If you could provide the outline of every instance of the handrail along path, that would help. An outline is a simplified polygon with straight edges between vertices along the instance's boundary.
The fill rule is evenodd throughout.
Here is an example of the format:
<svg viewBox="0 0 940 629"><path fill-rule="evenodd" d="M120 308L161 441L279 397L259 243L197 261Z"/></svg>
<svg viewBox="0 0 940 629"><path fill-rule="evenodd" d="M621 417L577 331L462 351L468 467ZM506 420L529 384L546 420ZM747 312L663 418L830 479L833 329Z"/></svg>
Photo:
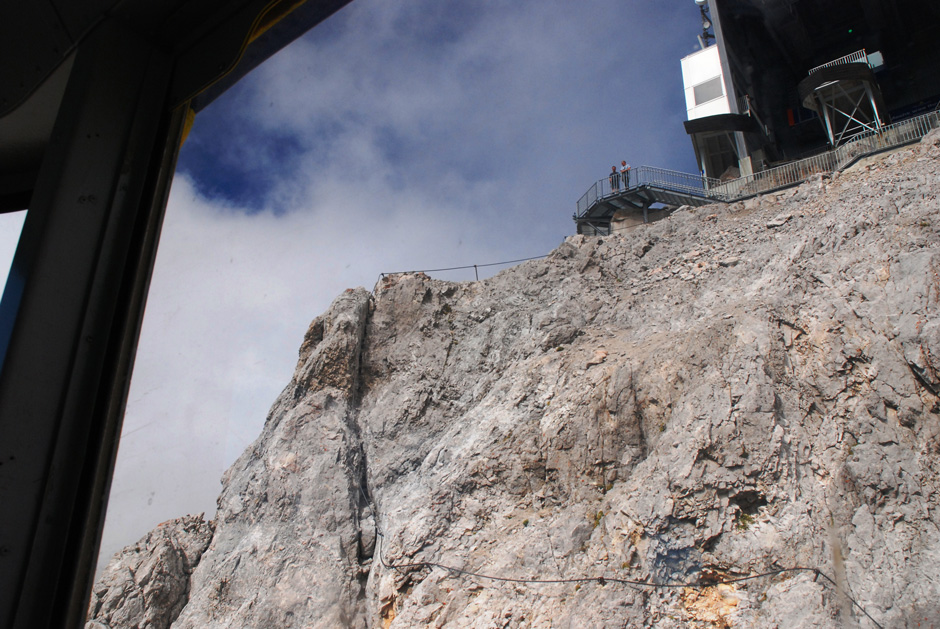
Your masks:
<svg viewBox="0 0 940 629"><path fill-rule="evenodd" d="M625 197L638 191L647 191L646 200L667 202L665 192L673 200L683 200L689 204L701 205L703 201L728 203L797 185L815 174L835 172L846 168L863 157L916 142L932 130L940 127L940 109L861 134L835 149L738 178L722 182L718 179L655 167L643 166L630 170L626 186L621 180L615 188L613 177L597 180L577 202L574 219L577 223L593 217L591 211L599 204Z"/></svg>

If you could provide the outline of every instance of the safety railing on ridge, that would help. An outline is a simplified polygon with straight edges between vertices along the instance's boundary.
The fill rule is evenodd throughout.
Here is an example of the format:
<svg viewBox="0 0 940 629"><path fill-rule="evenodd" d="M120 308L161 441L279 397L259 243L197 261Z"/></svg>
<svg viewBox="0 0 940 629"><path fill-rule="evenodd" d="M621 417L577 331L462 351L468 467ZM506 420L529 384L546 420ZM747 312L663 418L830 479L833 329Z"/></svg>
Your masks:
<svg viewBox="0 0 940 629"><path fill-rule="evenodd" d="M877 131L866 132L833 150L722 183L709 190L709 193L719 193L715 200L732 201L801 183L814 174L834 172L843 169L861 157L919 140L931 130L940 127L940 112L936 111L886 126Z"/></svg>
<svg viewBox="0 0 940 629"><path fill-rule="evenodd" d="M732 201L786 187L800 183L816 173L830 172L836 169L837 158L834 150L748 175L718 184L710 192L714 193L714 199L721 201Z"/></svg>
<svg viewBox="0 0 940 629"><path fill-rule="evenodd" d="M599 200L620 194L622 191L644 187L652 187L702 197L709 198L708 189L718 184L718 180L697 175L650 166L643 166L629 170L627 183L625 185L618 172L616 182L610 177L599 180L580 198L577 204L578 216L582 215Z"/></svg>
<svg viewBox="0 0 940 629"><path fill-rule="evenodd" d="M844 168L861 156L917 141L922 138L933 129L940 128L940 109L928 113L889 125L883 126L880 130L868 132L857 137L853 143L841 146L835 152L840 153L840 160L835 169Z"/></svg>
<svg viewBox="0 0 940 629"><path fill-rule="evenodd" d="M711 178L658 168L644 166L632 170L627 189L633 189L646 185L707 198L722 202L730 202L799 184L815 174L834 172L845 168L862 157L917 141L933 129L940 128L940 104L938 110L883 127L879 130L867 132L833 150L724 182ZM601 199L620 194L625 189L622 183L614 190L610 178L597 181L578 201L576 218L580 218Z"/></svg>

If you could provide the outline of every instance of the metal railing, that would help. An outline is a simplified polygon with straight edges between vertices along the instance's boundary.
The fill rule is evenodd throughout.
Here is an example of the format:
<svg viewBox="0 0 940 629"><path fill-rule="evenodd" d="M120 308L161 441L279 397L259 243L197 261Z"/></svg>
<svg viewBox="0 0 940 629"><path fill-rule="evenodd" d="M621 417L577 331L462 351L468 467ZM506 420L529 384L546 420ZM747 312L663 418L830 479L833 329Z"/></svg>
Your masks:
<svg viewBox="0 0 940 629"><path fill-rule="evenodd" d="M615 183L611 177L599 180L577 201L577 216L583 216L585 212L602 199L620 194L626 191L644 187L651 187L706 198L712 198L708 190L718 184L718 180L682 172L648 166L642 166L630 170L626 184L620 179L619 173Z"/></svg>
<svg viewBox="0 0 940 629"><path fill-rule="evenodd" d="M815 67L809 70L808 74L812 74L818 71L829 67L852 63L868 63L867 52L863 49L829 62Z"/></svg>
<svg viewBox="0 0 940 629"><path fill-rule="evenodd" d="M720 193L721 197L715 196L716 200L732 201L801 183L814 174L838 171L864 156L917 141L933 129L940 128L940 112L935 111L926 114L861 134L836 149L749 175L720 184L708 192Z"/></svg>
<svg viewBox="0 0 940 629"><path fill-rule="evenodd" d="M879 130L868 132L857 136L852 143L843 145L833 152L839 154L839 160L835 169L842 169L861 156L918 141L933 129L940 128L940 111L933 111L910 119L884 126Z"/></svg>
<svg viewBox="0 0 940 629"><path fill-rule="evenodd" d="M721 200L731 201L800 183L814 174L824 172L832 172L835 161L832 151L761 171L722 183L713 190L721 195Z"/></svg>
<svg viewBox="0 0 940 629"><path fill-rule="evenodd" d="M815 174L834 172L845 168L862 157L918 141L933 129L940 128L940 104L938 109L922 115L861 134L835 149L728 181L722 182L716 179L653 167L644 166L632 170L627 188L621 183L617 189L612 189L610 178L597 181L577 202L577 217L581 218L599 201L632 189L648 186L725 202L730 202L799 184Z"/></svg>

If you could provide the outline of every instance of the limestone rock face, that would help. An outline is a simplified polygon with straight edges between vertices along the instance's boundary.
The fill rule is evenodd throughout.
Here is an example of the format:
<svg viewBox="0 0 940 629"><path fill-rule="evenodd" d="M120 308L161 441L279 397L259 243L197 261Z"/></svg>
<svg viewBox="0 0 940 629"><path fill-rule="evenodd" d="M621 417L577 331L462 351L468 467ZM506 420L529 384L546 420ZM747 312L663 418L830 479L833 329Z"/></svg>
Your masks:
<svg viewBox="0 0 940 629"><path fill-rule="evenodd" d="M861 609L885 627L928 626L940 616L940 452L940 136L782 192L727 206L684 209L666 219L605 238L571 237L546 259L522 264L484 282L449 284L418 274L385 278L374 291L348 290L307 331L295 376L273 407L262 434L226 474L212 542L192 574L188 599L173 627L809 627L874 626ZM550 581L604 576L605 582L507 583L426 564L497 577ZM698 584L798 567L821 570L794 571L716 586ZM688 588L628 587L612 579L691 584ZM104 626L135 626L95 618Z"/></svg>
<svg viewBox="0 0 940 629"><path fill-rule="evenodd" d="M296 373L271 410L262 435L225 474L216 520L216 534L193 576L189 603L173 626L189 628L216 627L365 626L363 587L368 573L360 561L360 489L364 472L363 450L354 412L359 386L359 358L370 301L369 292L359 288L342 295L325 315L313 321L302 345Z"/></svg>
<svg viewBox="0 0 940 629"><path fill-rule="evenodd" d="M163 523L135 544L124 549L112 558L93 590L89 613L89 627L96 629L110 627L146 627L155 629L169 627L188 600L190 576L212 538L214 526L200 515L183 517Z"/></svg>

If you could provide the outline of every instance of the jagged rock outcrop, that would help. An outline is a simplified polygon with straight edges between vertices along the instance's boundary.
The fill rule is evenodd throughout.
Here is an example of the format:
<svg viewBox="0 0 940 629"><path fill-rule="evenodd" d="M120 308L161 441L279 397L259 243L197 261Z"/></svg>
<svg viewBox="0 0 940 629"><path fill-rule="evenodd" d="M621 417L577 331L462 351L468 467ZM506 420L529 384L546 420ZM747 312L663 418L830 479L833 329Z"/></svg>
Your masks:
<svg viewBox="0 0 940 629"><path fill-rule="evenodd" d="M168 627L176 618L188 600L190 577L212 538L214 523L205 521L201 515L187 516L162 523L136 543L115 554L93 589L89 612L90 621L87 626L91 629L102 629L110 627Z"/></svg>
<svg viewBox="0 0 940 629"><path fill-rule="evenodd" d="M365 617L364 584L368 574L360 562L360 488L364 475L363 449L353 407L359 395L359 362L370 298L367 291L357 288L338 298L326 315L315 320L304 339L295 376L272 409L262 434L224 476L213 541L193 576L190 600L173 627L219 627L358 626Z"/></svg>
<svg viewBox="0 0 940 629"><path fill-rule="evenodd" d="M663 221L604 238L571 237L545 260L525 263L486 281L453 285L416 274L385 278L372 295L361 289L347 291L308 330L294 378L273 406L262 435L226 473L213 540L192 576L189 600L173 627L612 627L806 627L873 626L860 608L885 627L928 626L940 616L940 327L940 134L917 145L786 191L736 204L678 211ZM817 568L838 583L858 606L812 572L788 572L725 585L682 588L626 587L611 578L673 583L748 576L790 567ZM503 583L426 565L423 561L498 577L550 580L604 576L606 582Z"/></svg>

